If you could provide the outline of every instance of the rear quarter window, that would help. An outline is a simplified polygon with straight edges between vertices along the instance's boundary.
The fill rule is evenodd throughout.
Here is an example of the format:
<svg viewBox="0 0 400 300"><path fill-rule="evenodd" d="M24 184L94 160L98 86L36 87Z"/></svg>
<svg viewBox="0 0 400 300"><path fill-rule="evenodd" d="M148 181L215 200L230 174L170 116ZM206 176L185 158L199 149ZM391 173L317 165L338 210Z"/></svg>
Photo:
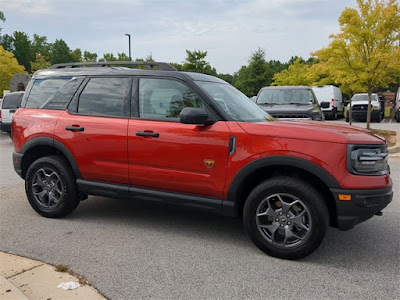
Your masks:
<svg viewBox="0 0 400 300"><path fill-rule="evenodd" d="M14 109L20 106L23 97L23 93L19 93L15 94L9 94L5 96L4 97L2 105L2 109Z"/></svg>
<svg viewBox="0 0 400 300"><path fill-rule="evenodd" d="M33 82L32 87L26 100L25 107L28 108L38 108L48 101L48 100L58 89L66 84L71 78L50 78L48 79L37 79Z"/></svg>

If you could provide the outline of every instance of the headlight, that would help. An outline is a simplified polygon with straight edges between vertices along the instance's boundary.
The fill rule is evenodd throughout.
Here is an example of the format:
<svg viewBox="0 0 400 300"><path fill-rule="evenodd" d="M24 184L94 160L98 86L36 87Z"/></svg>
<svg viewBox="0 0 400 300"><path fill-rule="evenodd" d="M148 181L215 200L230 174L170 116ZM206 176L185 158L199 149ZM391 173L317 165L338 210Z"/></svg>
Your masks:
<svg viewBox="0 0 400 300"><path fill-rule="evenodd" d="M388 154L387 145L385 144L383 145L348 145L348 156L347 168L350 173L357 175L386 175L389 171L389 167L387 163L388 159Z"/></svg>

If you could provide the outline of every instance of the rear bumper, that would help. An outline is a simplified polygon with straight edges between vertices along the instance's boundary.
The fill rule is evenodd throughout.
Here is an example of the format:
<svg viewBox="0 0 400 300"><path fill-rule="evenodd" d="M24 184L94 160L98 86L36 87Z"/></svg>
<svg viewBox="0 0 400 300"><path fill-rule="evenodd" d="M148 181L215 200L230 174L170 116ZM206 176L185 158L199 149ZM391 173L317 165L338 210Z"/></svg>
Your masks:
<svg viewBox="0 0 400 300"><path fill-rule="evenodd" d="M0 122L0 130L6 132L10 133L11 131L11 122Z"/></svg>
<svg viewBox="0 0 400 300"><path fill-rule="evenodd" d="M392 200L393 197L392 184L384 188L380 189L357 190L337 189L331 189L331 191L334 196L336 203L339 230L348 230L352 228L356 225L374 216L387 206ZM339 200L339 194L351 195L351 201L343 201Z"/></svg>

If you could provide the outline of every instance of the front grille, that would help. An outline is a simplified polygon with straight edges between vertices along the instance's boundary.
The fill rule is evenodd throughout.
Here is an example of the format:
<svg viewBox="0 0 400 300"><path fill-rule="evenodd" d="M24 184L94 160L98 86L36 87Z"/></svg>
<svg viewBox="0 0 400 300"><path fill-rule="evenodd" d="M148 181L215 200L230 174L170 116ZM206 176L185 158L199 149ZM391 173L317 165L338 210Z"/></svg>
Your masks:
<svg viewBox="0 0 400 300"><path fill-rule="evenodd" d="M354 105L352 108L353 111L368 111L368 105L366 104L364 105Z"/></svg>

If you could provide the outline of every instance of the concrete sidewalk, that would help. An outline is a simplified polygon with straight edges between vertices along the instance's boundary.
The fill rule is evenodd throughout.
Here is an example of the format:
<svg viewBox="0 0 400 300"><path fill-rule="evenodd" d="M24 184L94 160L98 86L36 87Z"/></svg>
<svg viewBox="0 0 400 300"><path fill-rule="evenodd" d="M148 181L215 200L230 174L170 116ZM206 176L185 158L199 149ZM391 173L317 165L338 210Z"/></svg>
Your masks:
<svg viewBox="0 0 400 300"><path fill-rule="evenodd" d="M393 157L400 158L400 132L397 132L396 140L396 144L394 146L390 147L388 147L389 153L390 153L390 157Z"/></svg>
<svg viewBox="0 0 400 300"><path fill-rule="evenodd" d="M19 256L0 252L0 299L3 300L24 300L28 299L32 300L41 299L85 299L104 300L106 298L100 294L90 285L84 284L73 290L65 290L56 287L61 283L74 282L79 282L79 278L68 273L64 272L57 272L54 266Z"/></svg>

